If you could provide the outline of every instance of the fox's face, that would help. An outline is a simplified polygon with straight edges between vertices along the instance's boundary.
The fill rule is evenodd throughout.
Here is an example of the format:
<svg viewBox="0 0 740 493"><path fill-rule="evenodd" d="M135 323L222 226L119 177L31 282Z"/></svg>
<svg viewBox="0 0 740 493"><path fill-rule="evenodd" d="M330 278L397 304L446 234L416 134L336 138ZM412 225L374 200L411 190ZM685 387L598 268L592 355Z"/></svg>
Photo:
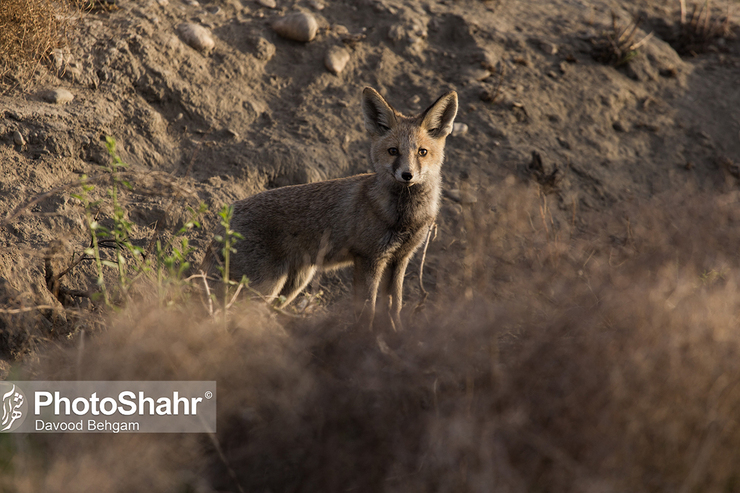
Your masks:
<svg viewBox="0 0 740 493"><path fill-rule="evenodd" d="M438 178L444 155L444 147L446 136L452 131L452 124L457 111L457 94L453 91L441 97L423 113L416 117L406 117L396 111L373 89L366 87L363 93L363 111L365 126L372 139L371 157L377 173L390 175L399 183L410 186L427 181L431 177Z"/></svg>

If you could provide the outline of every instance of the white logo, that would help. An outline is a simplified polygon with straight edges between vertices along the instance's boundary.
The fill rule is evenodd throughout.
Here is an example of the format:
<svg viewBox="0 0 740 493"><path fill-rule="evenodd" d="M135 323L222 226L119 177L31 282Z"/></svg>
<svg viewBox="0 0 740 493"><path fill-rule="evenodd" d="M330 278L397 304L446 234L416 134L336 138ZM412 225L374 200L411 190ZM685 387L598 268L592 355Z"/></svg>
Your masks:
<svg viewBox="0 0 740 493"><path fill-rule="evenodd" d="M4 385L0 386L0 390L2 399L2 416L0 419L0 432L6 432L15 430L22 424L25 413L27 409L27 405L25 397L21 390L14 384L5 383ZM6 392L4 390L12 384L12 388Z"/></svg>

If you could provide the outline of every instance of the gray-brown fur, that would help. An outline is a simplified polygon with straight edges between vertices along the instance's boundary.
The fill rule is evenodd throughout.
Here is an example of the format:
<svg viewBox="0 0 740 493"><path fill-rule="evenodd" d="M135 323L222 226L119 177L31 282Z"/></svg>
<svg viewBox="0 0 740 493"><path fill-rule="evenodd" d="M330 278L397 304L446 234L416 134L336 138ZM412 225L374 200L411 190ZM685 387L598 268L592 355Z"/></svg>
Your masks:
<svg viewBox="0 0 740 493"><path fill-rule="evenodd" d="M286 305L307 285L316 271L354 265L354 286L356 309L372 327L378 290L387 296L392 323L399 328L403 280L409 260L422 242L429 227L435 220L439 207L444 144L457 111L457 95L453 92L445 94L424 113L415 117L406 117L396 111L372 88L363 90L363 114L366 128L371 138L371 158L376 172L340 179L268 190L235 203L231 227L245 238L235 244L236 253L231 256L230 277L237 280L246 275L251 286L272 300L284 295ZM219 252L221 245L213 242L201 267L210 274L217 274L215 252Z"/></svg>

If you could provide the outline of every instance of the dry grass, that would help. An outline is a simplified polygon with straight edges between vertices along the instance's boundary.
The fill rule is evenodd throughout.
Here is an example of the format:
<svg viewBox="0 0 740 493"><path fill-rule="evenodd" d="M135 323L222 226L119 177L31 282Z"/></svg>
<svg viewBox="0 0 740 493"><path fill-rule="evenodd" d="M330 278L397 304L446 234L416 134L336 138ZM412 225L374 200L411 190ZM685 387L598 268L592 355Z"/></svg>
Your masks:
<svg viewBox="0 0 740 493"><path fill-rule="evenodd" d="M730 5L728 1L726 12L719 14L713 13L712 2L707 0L700 4L695 3L691 5L689 14L685 1L681 0L680 21L678 27L679 31L675 39L671 43L678 53L684 55L695 55L706 52L709 48L720 39L733 36L733 25L730 19Z"/></svg>
<svg viewBox="0 0 740 493"><path fill-rule="evenodd" d="M61 0L3 0L0 12L0 89L4 85L16 85L26 80L44 63L51 63L52 50L63 45L66 38L66 32L69 27L69 16L73 10L68 1Z"/></svg>
<svg viewBox="0 0 740 493"><path fill-rule="evenodd" d="M631 23L623 27L619 22L616 14L612 10L611 14L612 20L611 30L603 32L601 36L593 40L593 46L592 55L594 59L602 63L617 66L621 66L627 63L636 56L639 49L642 46L652 37L653 33L648 34L639 40L635 39L642 19L638 17L634 18Z"/></svg>
<svg viewBox="0 0 740 493"><path fill-rule="evenodd" d="M288 322L259 304L246 304L235 312L227 331L199 309L184 305L167 310L140 304L112 317L107 330L93 338L71 340L67 347L39 352L37 360L26 365L21 377L39 379L215 379L218 383L219 412L217 440L223 459L208 437L168 435L114 436L70 435L1 436L0 449L4 463L3 487L11 491L240 491L564 491L735 491L740 449L737 409L740 404L740 318L739 194L658 197L641 206L625 206L606 215L561 217L535 189L501 185L466 210L460 224L447 227L457 242L439 240L431 245L425 278L431 291L426 310L400 334L384 333L392 352L380 351L373 334L347 327L345 313Z"/></svg>

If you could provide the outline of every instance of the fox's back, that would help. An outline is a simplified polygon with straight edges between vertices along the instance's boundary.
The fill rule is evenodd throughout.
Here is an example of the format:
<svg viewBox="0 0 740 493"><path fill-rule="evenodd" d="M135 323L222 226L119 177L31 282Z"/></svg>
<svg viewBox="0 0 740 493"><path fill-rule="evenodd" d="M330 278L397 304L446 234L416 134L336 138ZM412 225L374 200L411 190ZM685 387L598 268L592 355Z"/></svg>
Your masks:
<svg viewBox="0 0 740 493"><path fill-rule="evenodd" d="M322 232L337 230L345 214L355 208L363 185L372 175L357 175L351 177L314 183L277 188L265 191L234 203L234 217L231 228L242 234L259 234L259 240L274 243L277 248L287 248L292 246L283 242L298 242L303 244L320 239Z"/></svg>

